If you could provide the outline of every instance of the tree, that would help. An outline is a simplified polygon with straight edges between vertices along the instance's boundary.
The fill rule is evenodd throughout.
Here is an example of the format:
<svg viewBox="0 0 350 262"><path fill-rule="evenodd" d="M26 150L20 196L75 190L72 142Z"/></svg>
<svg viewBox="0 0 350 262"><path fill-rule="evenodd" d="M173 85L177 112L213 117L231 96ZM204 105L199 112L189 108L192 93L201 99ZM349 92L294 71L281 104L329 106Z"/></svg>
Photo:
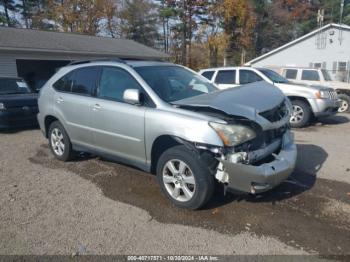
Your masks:
<svg viewBox="0 0 350 262"><path fill-rule="evenodd" d="M170 20L174 18L176 15L176 11L172 2L173 1L165 0L155 0L160 3L159 4L158 10L162 25L162 29L163 33L162 37L163 43L163 48L165 53L169 53L170 32Z"/></svg>
<svg viewBox="0 0 350 262"><path fill-rule="evenodd" d="M82 33L91 35L95 35L99 33L101 29L100 25L101 21L104 17L103 12L105 4L105 0L47 0L43 2L42 7L35 16L36 26L40 28L57 30L61 31Z"/></svg>
<svg viewBox="0 0 350 262"><path fill-rule="evenodd" d="M11 18L9 13L10 11L15 12L16 10L16 5L14 0L0 0L0 4L3 8L4 9L4 13L5 19L7 26L13 26L15 23L15 19L13 18Z"/></svg>
<svg viewBox="0 0 350 262"><path fill-rule="evenodd" d="M254 0L255 12L257 15L257 21L255 29L255 52L257 56L280 46L316 28L316 20L317 8L312 3L312 1L304 0L282 0L268 1Z"/></svg>
<svg viewBox="0 0 350 262"><path fill-rule="evenodd" d="M207 5L209 0L169 0L165 2L167 8L171 10L173 16L172 18L173 22L171 27L172 41L178 44L175 49L177 53L180 48L181 53L180 56L175 55L181 59L177 62L187 66L191 67L191 61L192 57L191 55L192 41L202 19L206 15ZM176 36L176 40L174 39Z"/></svg>
<svg viewBox="0 0 350 262"><path fill-rule="evenodd" d="M16 8L19 13L22 17L26 28L32 28L33 17L34 17L40 8L41 2L43 1L39 0L21 0L16 4Z"/></svg>
<svg viewBox="0 0 350 262"><path fill-rule="evenodd" d="M120 23L118 17L118 6L120 1L118 0L105 0L105 3L103 7L103 15L106 20L105 25L105 27L109 35L114 38L120 35L120 26L119 28Z"/></svg>
<svg viewBox="0 0 350 262"><path fill-rule="evenodd" d="M124 8L120 11L121 27L121 34L125 37L131 39L148 46L155 47L158 45L157 40L159 39L158 26L158 16L156 12L156 7L154 3L149 0L124 0Z"/></svg>
<svg viewBox="0 0 350 262"><path fill-rule="evenodd" d="M220 8L224 23L223 27L225 32L229 38L229 42L226 51L226 60L225 64L237 64L242 63L243 57L245 57L246 50L252 49L253 45L253 35L256 22L256 18L253 6L251 0L223 0Z"/></svg>

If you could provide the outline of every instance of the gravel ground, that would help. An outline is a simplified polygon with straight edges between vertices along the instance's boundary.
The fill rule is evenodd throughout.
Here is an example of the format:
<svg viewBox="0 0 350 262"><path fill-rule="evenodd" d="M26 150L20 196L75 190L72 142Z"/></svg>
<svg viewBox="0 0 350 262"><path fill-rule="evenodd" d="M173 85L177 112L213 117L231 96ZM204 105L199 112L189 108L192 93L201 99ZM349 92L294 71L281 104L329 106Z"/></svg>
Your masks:
<svg viewBox="0 0 350 262"><path fill-rule="evenodd" d="M219 190L206 208L200 211L189 211L175 208L162 196L153 176L131 168L94 157L81 157L74 162L64 163L55 160L39 130L31 130L0 134L0 183L1 187L0 208L0 254L196 254L320 254L325 255L350 254L350 194L350 166L349 157L350 139L346 137L350 127L349 116L342 115L335 118L296 132L299 153L297 169L288 183L284 183L273 191L259 196L240 196L229 195L224 198Z"/></svg>

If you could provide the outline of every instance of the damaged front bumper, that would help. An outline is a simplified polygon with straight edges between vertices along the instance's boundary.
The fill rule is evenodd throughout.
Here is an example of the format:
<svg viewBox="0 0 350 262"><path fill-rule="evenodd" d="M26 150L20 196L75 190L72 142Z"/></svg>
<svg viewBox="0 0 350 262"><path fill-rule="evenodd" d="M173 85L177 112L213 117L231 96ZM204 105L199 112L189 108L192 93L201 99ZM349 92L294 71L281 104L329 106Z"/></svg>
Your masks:
<svg viewBox="0 0 350 262"><path fill-rule="evenodd" d="M264 163L260 165L245 164L241 162L239 158L232 158L232 157L220 159L222 170L219 169L216 177L227 185L229 189L232 189L236 191L252 193L259 193L267 191L275 187L288 178L288 177L293 171L295 167L297 155L297 149L295 144L294 144L292 135L290 131L287 131L283 136L280 142L280 151L276 154L269 152L267 153L274 156L274 161Z"/></svg>

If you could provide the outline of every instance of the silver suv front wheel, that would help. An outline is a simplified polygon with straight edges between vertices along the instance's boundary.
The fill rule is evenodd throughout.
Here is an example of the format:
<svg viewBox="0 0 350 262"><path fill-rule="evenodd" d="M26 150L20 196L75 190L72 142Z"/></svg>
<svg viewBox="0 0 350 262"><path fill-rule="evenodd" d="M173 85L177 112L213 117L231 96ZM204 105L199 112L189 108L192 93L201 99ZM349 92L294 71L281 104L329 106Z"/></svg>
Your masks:
<svg viewBox="0 0 350 262"><path fill-rule="evenodd" d="M189 150L185 145L178 145L168 149L162 154L157 162L157 180L163 192L175 206L192 209L197 209L205 205L212 196L215 186L214 175L210 168L212 161L217 161L214 157L205 155Z"/></svg>
<svg viewBox="0 0 350 262"><path fill-rule="evenodd" d="M293 111L291 115L290 122L291 127L296 128L304 127L309 124L312 114L310 106L304 101L302 100L292 100L291 103L292 103Z"/></svg>
<svg viewBox="0 0 350 262"><path fill-rule="evenodd" d="M174 160L169 160L166 164L163 169L163 182L166 189L170 196L176 200L181 202L185 202L191 200L194 195L196 187L195 179L193 173L186 163L182 161L177 159L172 159Z"/></svg>

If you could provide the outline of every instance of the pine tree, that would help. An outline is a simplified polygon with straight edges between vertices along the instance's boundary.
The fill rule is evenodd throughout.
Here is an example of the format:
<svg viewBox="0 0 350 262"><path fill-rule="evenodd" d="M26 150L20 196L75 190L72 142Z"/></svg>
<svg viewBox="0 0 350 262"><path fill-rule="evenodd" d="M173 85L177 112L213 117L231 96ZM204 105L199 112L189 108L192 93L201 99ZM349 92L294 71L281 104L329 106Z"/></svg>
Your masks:
<svg viewBox="0 0 350 262"><path fill-rule="evenodd" d="M17 21L13 18L11 18L9 13L10 11L14 12L18 10L16 10L16 5L14 0L0 0L0 6L2 6L4 10L4 15L5 21L7 26L14 26L16 22Z"/></svg>
<svg viewBox="0 0 350 262"><path fill-rule="evenodd" d="M156 7L154 3L148 0L125 0L124 4L124 8L120 11L121 27L121 32L124 37L134 40L138 42L155 48L158 44L157 40L159 39L158 26L158 16L156 11Z"/></svg>

